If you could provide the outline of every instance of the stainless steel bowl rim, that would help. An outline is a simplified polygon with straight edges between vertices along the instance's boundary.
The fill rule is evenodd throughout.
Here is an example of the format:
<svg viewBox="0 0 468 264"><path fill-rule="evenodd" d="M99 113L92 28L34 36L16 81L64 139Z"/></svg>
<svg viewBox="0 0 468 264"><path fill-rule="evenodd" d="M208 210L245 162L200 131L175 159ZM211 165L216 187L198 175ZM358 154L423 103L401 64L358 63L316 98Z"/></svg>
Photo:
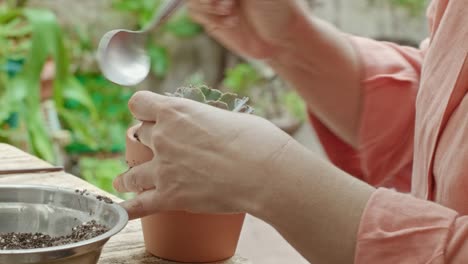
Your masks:
<svg viewBox="0 0 468 264"><path fill-rule="evenodd" d="M78 242L60 246L51 247L36 249L5 250L0 250L0 254L8 254L12 255L17 254L25 254L46 253L52 251L58 251L70 249L85 246L102 241L106 240L110 238L118 233L125 227L128 222L128 215L125 209L117 203L107 205L114 207L118 212L120 217L116 225L110 229L110 230L103 234L90 239ZM50 186L44 185L28 185L6 184L0 184L0 192L2 188L36 188L44 190L66 192L76 194L76 190L67 188Z"/></svg>

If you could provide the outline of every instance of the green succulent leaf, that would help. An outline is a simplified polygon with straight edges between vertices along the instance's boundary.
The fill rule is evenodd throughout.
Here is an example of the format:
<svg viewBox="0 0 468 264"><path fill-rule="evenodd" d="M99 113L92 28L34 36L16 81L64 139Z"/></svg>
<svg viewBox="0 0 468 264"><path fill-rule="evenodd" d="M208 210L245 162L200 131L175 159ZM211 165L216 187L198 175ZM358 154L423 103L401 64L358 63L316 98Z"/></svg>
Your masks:
<svg viewBox="0 0 468 264"><path fill-rule="evenodd" d="M199 87L199 88L203 93L208 101L216 101L220 99L223 94L222 92L216 89L212 89L206 86L207 85L203 85Z"/></svg>
<svg viewBox="0 0 468 264"><path fill-rule="evenodd" d="M230 110L228 104L224 102L220 101L209 101L205 104L207 104L211 106L226 110Z"/></svg>
<svg viewBox="0 0 468 264"><path fill-rule="evenodd" d="M168 93L168 96L185 98L210 105L219 108L231 111L236 111L246 113L252 113L254 109L247 105L248 99L249 98L245 97L240 100L237 95L233 93L227 93L223 94L221 91L202 85L203 86L195 87L191 86L187 87L178 88L174 94Z"/></svg>
<svg viewBox="0 0 468 264"><path fill-rule="evenodd" d="M228 105L228 109L232 111L233 110L236 108L236 100L238 100L237 95L232 93L224 93L219 99L219 101L226 103Z"/></svg>
<svg viewBox="0 0 468 264"><path fill-rule="evenodd" d="M182 87L177 90L175 94L177 98L178 97L184 98L188 99L203 103L207 102L206 101L205 95L203 93L200 89L188 87Z"/></svg>

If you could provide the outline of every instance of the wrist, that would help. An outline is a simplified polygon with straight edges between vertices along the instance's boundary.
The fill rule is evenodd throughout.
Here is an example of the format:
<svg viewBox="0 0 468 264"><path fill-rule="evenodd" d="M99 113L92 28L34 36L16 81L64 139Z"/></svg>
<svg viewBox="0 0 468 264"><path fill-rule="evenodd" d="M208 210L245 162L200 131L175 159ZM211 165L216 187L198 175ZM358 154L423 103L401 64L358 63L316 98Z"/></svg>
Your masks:
<svg viewBox="0 0 468 264"><path fill-rule="evenodd" d="M307 36L313 34L313 17L308 13L303 10L296 10L294 15L291 16L291 20L283 38L275 45L276 49L272 56L266 59L266 62L272 66L276 64L284 62L295 58L296 59L301 58L300 54L304 54L311 51L307 47Z"/></svg>
<svg viewBox="0 0 468 264"><path fill-rule="evenodd" d="M299 153L305 154L302 149L303 147L292 138L290 138L265 164L263 164L262 178L257 180L254 195L249 196L248 205L248 213L257 217L267 222L271 223L270 220L274 219L276 215L280 213L281 208L289 203L289 196L294 190L290 189L291 183L291 179L289 176L295 169L294 161L288 158Z"/></svg>

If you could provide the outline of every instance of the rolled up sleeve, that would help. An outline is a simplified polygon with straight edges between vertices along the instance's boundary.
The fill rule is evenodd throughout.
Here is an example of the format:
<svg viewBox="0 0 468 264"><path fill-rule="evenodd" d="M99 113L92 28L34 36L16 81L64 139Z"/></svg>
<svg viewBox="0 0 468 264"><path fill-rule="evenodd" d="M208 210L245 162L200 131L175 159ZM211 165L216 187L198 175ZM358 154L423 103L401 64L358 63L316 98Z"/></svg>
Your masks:
<svg viewBox="0 0 468 264"><path fill-rule="evenodd" d="M415 115L415 104L424 52L418 49L400 46L390 43L377 41L365 38L350 36L349 38L359 55L362 69L362 107L361 111L358 146L354 148L347 144L331 132L316 118L311 113L311 121L323 146L331 161L337 166L360 179L378 187L392 187L402 191L410 191Z"/></svg>
<svg viewBox="0 0 468 264"><path fill-rule="evenodd" d="M446 263L468 263L468 217L464 217L452 210L431 202L417 199L411 196L384 189L379 189L373 194L366 207L361 220L356 247L355 264L379 263L381 264L408 263L435 263L439 264Z"/></svg>

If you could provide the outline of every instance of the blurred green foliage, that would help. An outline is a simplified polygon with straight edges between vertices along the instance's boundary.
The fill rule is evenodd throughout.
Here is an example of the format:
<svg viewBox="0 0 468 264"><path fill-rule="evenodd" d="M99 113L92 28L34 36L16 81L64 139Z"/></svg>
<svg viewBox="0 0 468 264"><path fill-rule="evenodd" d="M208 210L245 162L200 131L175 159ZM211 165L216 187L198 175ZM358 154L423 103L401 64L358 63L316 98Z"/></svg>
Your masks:
<svg viewBox="0 0 468 264"><path fill-rule="evenodd" d="M228 88L235 93L241 95L245 96L249 96L250 90L261 80L261 76L253 66L249 64L245 63L240 63L234 67L226 70L225 79L224 77L223 85Z"/></svg>
<svg viewBox="0 0 468 264"><path fill-rule="evenodd" d="M53 86L53 100L59 116L63 120L68 123L74 123L76 115L66 108L64 102L71 97L89 113L90 118L95 118L97 112L84 88L79 84L69 70L69 60L67 51L64 44L62 32L54 14L47 10L29 9L12 5L8 2L0 3L0 23L3 29L0 35L0 49L9 51L1 54L0 59L1 70L0 75L0 100L2 107L0 111L0 123L3 127L2 136L2 141L15 141L15 135L19 134L24 135L17 144L26 145L29 151L48 161L52 162L56 159L51 140L41 109L41 94L40 89L42 68L46 62L51 59L55 63L56 75Z"/></svg>
<svg viewBox="0 0 468 264"><path fill-rule="evenodd" d="M300 96L295 92L283 87L264 87L270 85L276 81L276 78L269 80L263 77L261 73L252 65L247 63L240 63L226 70L225 77L223 81L223 85L234 93L251 98L254 109L255 108L256 114L266 117L268 116L268 109L273 109L277 112L281 112L280 108L285 108L288 113L299 121L306 121L306 107L304 102ZM264 89L260 91L259 95L255 94L255 89Z"/></svg>
<svg viewBox="0 0 468 264"><path fill-rule="evenodd" d="M369 4L372 5L378 5L383 3L387 3L396 8L399 8L404 10L408 12L410 15L415 16L419 16L424 13L428 2L427 0L375 0L368 0Z"/></svg>
<svg viewBox="0 0 468 264"><path fill-rule="evenodd" d="M295 117L299 120L304 122L307 118L307 114L306 105L302 98L295 92L293 91L289 91L284 94L283 99L283 103L288 111Z"/></svg>
<svg viewBox="0 0 468 264"><path fill-rule="evenodd" d="M127 170L129 168L126 164L122 159L118 158L109 158L105 159L89 157L82 157L79 162L80 172L83 178L90 183L108 192L121 197L125 199L125 195L120 194L116 192L112 185L112 183L116 176Z"/></svg>
<svg viewBox="0 0 468 264"><path fill-rule="evenodd" d="M111 185L112 179L126 167L120 159L102 159L102 155L124 153L126 129L131 125L133 119L127 108L127 102L134 90L108 82L96 69L89 69L83 61L86 57L94 60L93 54L96 48L88 32L78 27L71 31L63 32L55 16L51 11L28 8L23 1L9 1L0 3L0 105L0 140L24 147L33 154L53 163L56 159L52 139L41 108L41 72L46 61L52 60L56 70L53 88L53 100L62 127L70 132L72 141L65 149L69 157L78 157L79 174L87 180L108 191L112 191ZM167 23L162 29L162 33L155 34L154 41L149 41L147 47L151 58L153 75L162 78L168 73L170 65L170 54L162 39L167 36L182 38L192 37L202 32L202 28L187 17L185 13L181 12ZM135 28L141 28L149 23L162 1L136 1L120 0L114 2L115 9L133 16L137 22Z"/></svg>
<svg viewBox="0 0 468 264"><path fill-rule="evenodd" d="M127 103L133 93L133 90L121 87L108 81L100 74L86 74L77 76L80 83L86 87L94 105L99 111L98 116L94 123L89 123L90 117L88 113L72 98L66 101L67 107L75 112L79 115L80 121L75 124L69 124L72 126L80 125L88 127L85 135L75 132L80 130L71 129L73 140L71 144L66 148L68 153L73 154L108 153L122 153L125 149L125 131L131 123L133 119L127 107Z"/></svg>

